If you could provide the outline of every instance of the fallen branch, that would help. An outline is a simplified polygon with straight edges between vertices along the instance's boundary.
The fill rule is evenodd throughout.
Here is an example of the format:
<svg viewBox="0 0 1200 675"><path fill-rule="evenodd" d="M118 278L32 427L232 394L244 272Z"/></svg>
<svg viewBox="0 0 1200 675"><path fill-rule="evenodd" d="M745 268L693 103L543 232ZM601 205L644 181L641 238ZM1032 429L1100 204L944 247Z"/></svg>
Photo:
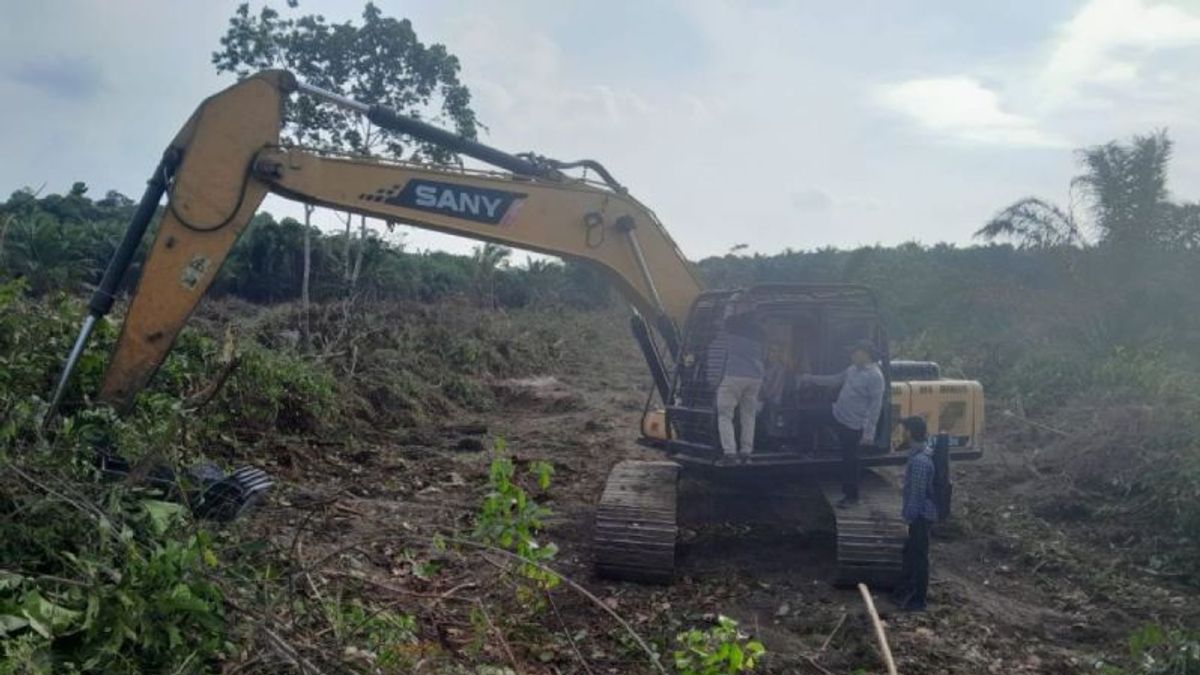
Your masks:
<svg viewBox="0 0 1200 675"><path fill-rule="evenodd" d="M1062 437L1069 437L1072 435L1065 431L1046 424L1034 421L1022 415L1017 414L1010 410L1003 410L1002 414L1007 417L1011 418L1024 423L1032 427L1044 430L1053 433Z"/></svg>
<svg viewBox="0 0 1200 675"><path fill-rule="evenodd" d="M805 654L805 658L810 665L815 669L820 672L824 675L835 675L830 671L822 666L816 661L814 657Z"/></svg>
<svg viewBox="0 0 1200 675"><path fill-rule="evenodd" d="M74 507L78 510L93 517L98 521L105 521L109 516L93 503L86 499L76 499L56 490L41 482L36 478L22 469L11 461L6 460L2 462L3 467L34 487L46 494ZM107 528L113 532L120 532L119 528Z"/></svg>
<svg viewBox="0 0 1200 675"><path fill-rule="evenodd" d="M804 657L810 666L822 673L824 675L835 675L817 662L816 658L822 655L829 646L836 635L844 624L849 614L844 612L833 629L823 642L816 654L805 654Z"/></svg>
<svg viewBox="0 0 1200 675"><path fill-rule="evenodd" d="M476 599L475 603L484 619L493 633L499 641L515 672L519 674L521 670L516 658L503 634L492 620L482 600Z"/></svg>
<svg viewBox="0 0 1200 675"><path fill-rule="evenodd" d="M819 655L825 652L834 637L839 631L844 624L848 616L848 613L843 613L841 617L833 629L822 644L817 653Z"/></svg>
<svg viewBox="0 0 1200 675"><path fill-rule="evenodd" d="M553 575L606 613L624 629L645 653L656 671L662 675L668 675L658 656L649 645L633 628L627 621L601 600L581 585L555 570L540 563L528 560L512 552L486 544L460 538L444 537L439 541L458 544L468 548L496 553L522 564L526 564ZM415 540L430 544L435 543L435 538L408 532L392 533L372 537L343 546L327 554L314 563L309 564L293 575L305 574L321 567L340 554L364 545L380 541L393 541L399 539Z"/></svg>
<svg viewBox="0 0 1200 675"><path fill-rule="evenodd" d="M470 598L466 598L455 595L457 591L476 587L475 582L466 582L458 585L444 592L438 593L425 593L414 591L373 579L359 573L332 570L324 573L330 575L359 581L383 590L402 595L424 599L430 599L436 601L431 605L435 605L439 602L450 600L464 602L475 602Z"/></svg>
<svg viewBox="0 0 1200 675"><path fill-rule="evenodd" d="M569 628L567 627L549 590L547 588L544 592L548 602L561 628L571 647L573 652L588 675L595 675L581 652Z"/></svg>
<svg viewBox="0 0 1200 675"><path fill-rule="evenodd" d="M265 626L259 627L280 656L293 665L305 675L323 675L322 671L298 653L295 648L278 635Z"/></svg>
<svg viewBox="0 0 1200 675"><path fill-rule="evenodd" d="M859 583L858 588L866 606L870 618L873 624L881 655L889 675L898 675L896 667L883 626L876 609L870 591L865 584Z"/></svg>
<svg viewBox="0 0 1200 675"><path fill-rule="evenodd" d="M663 675L668 675L657 655L631 625L600 599L578 583L556 571L540 563L529 560L509 551L485 544L468 540L446 537L444 541L491 552L497 553L526 565L532 566L542 571L553 575L575 591L589 600L615 620L635 641L646 654L657 671Z"/></svg>

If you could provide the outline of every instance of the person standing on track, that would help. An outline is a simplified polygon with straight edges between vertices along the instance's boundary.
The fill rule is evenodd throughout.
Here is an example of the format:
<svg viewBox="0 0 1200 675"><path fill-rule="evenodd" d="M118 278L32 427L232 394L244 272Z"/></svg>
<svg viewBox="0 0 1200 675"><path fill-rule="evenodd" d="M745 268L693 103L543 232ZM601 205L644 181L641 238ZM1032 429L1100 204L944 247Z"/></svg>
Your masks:
<svg viewBox="0 0 1200 675"><path fill-rule="evenodd" d="M836 504L841 509L857 504L859 497L859 449L863 446L874 446L877 426L883 403L886 382L878 364L875 346L866 340L854 344L851 351L851 365L840 373L823 376L805 374L800 377L799 383L841 388L829 414L820 420L833 430L841 447L843 498Z"/></svg>
<svg viewBox="0 0 1200 675"><path fill-rule="evenodd" d="M725 350L724 368L716 392L719 437L725 463L740 458L744 462L753 450L759 394L764 374L764 340L763 331L753 316L751 304L739 302L725 318L723 329L713 342ZM733 420L736 408L739 419L740 443L735 435Z"/></svg>
<svg viewBox="0 0 1200 675"><path fill-rule="evenodd" d="M939 518L935 498L935 466L924 419L915 416L903 419L904 438L909 450L905 473L901 516L908 525L908 535L903 552L903 565L900 584L893 594L893 600L900 610L918 612L925 611L929 578L930 527Z"/></svg>

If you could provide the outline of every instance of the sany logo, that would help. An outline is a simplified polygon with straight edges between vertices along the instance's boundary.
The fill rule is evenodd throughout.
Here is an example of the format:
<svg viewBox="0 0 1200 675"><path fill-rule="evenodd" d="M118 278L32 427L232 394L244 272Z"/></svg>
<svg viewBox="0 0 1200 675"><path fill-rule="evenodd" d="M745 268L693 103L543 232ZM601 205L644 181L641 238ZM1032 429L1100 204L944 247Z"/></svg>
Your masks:
<svg viewBox="0 0 1200 675"><path fill-rule="evenodd" d="M364 194L361 198L395 206L449 215L462 219L496 225L500 223L516 201L524 198L527 194L421 179L411 179L400 189L399 185L378 190L373 194Z"/></svg>
<svg viewBox="0 0 1200 675"><path fill-rule="evenodd" d="M490 220L497 217L499 208L504 202L503 197L469 192L465 190L450 187L442 188L432 185L417 185L414 190L415 197L414 206L422 208L453 211L462 214L470 214L476 216L486 215Z"/></svg>

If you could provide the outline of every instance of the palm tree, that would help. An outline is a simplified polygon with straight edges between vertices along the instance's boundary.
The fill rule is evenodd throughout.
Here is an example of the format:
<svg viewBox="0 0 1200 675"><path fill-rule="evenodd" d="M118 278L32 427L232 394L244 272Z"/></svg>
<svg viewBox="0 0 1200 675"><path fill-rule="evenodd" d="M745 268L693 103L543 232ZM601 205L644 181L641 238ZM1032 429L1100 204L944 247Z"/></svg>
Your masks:
<svg viewBox="0 0 1200 675"><path fill-rule="evenodd" d="M1072 213L1044 200L1034 197L1027 197L1003 209L973 235L990 241L1000 238L1014 239L1020 248L1041 248L1082 244L1084 240Z"/></svg>
<svg viewBox="0 0 1200 675"><path fill-rule="evenodd" d="M1118 246L1143 246L1161 241L1164 217L1167 204L1166 173L1172 150L1172 143L1164 130L1158 130L1148 135L1135 136L1127 146L1113 142L1080 150L1080 160L1086 172L1072 180L1072 185L1081 187L1088 199L1100 240Z"/></svg>
<svg viewBox="0 0 1200 675"><path fill-rule="evenodd" d="M1143 247L1156 244L1168 244L1170 240L1194 238L1192 234L1176 231L1195 222L1196 218L1168 201L1166 176L1172 145L1164 129L1146 135L1133 137L1128 144L1112 142L1079 150L1079 161L1085 171L1071 180L1071 187L1079 189L1088 205L1098 242L1119 247ZM1028 197L1006 207L974 235L989 240L1003 237L1015 239L1019 247L1032 248L1082 244L1086 243L1073 212L1036 197Z"/></svg>
<svg viewBox="0 0 1200 675"><path fill-rule="evenodd" d="M495 290L495 281L497 270L507 266L508 260L512 253L511 249L492 243L486 243L473 249L473 277L476 299L480 306L489 307L495 307L496 303Z"/></svg>

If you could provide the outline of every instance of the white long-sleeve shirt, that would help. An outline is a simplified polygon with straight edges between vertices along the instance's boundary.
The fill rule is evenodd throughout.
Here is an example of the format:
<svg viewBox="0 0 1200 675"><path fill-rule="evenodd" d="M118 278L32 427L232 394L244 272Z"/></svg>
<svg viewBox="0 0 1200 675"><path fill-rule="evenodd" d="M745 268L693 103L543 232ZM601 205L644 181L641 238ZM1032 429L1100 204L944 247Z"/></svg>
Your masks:
<svg viewBox="0 0 1200 675"><path fill-rule="evenodd" d="M802 380L824 386L841 386L840 391L831 411L838 422L849 428L862 431L864 440L870 441L874 439L883 401L885 382L881 370L877 364L871 363L864 366L851 365L842 372L827 376L804 375Z"/></svg>

